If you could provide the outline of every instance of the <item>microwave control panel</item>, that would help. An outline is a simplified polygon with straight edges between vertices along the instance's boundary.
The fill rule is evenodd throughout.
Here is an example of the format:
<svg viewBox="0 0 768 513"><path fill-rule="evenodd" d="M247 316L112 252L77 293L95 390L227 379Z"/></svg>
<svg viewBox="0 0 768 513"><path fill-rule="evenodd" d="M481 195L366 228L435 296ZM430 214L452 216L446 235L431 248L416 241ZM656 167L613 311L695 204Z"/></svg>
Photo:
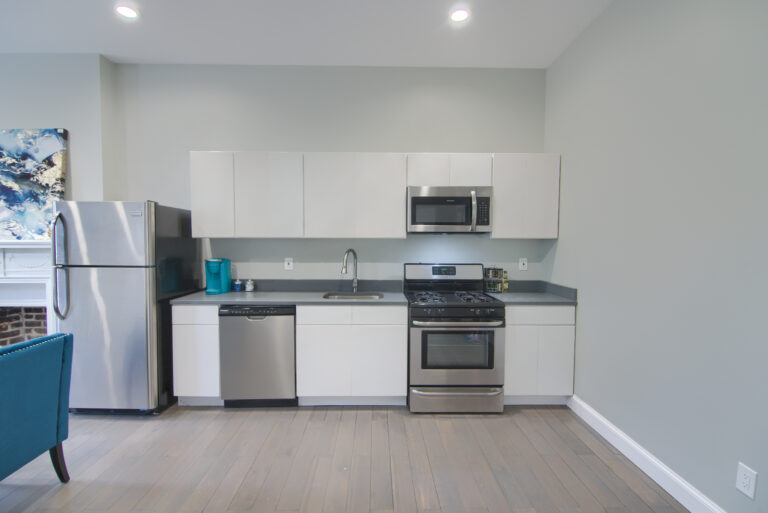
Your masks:
<svg viewBox="0 0 768 513"><path fill-rule="evenodd" d="M477 225L487 226L490 225L490 197L477 197Z"/></svg>

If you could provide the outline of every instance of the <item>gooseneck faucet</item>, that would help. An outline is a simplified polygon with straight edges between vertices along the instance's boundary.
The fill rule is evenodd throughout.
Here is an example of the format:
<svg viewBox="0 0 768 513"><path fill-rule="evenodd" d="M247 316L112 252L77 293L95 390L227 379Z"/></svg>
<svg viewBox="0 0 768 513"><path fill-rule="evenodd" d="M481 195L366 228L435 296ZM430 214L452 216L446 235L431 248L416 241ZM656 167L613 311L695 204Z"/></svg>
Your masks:
<svg viewBox="0 0 768 513"><path fill-rule="evenodd" d="M350 252L353 256L354 270L352 284L352 289L353 293L357 293L358 289L358 280L357 276L358 272L358 258L357 254L355 250L350 248L345 251L343 258L343 261L341 271L342 274L348 274L347 267L348 259Z"/></svg>

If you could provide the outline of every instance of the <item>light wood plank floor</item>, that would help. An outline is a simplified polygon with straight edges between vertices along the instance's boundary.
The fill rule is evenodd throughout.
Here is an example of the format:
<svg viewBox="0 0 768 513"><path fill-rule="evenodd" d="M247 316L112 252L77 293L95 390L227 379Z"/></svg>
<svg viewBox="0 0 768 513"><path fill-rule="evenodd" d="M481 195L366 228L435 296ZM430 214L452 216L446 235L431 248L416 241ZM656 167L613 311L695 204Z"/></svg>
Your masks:
<svg viewBox="0 0 768 513"><path fill-rule="evenodd" d="M173 407L156 418L71 415L70 436L63 446L72 480L64 486L58 483L47 453L0 482L0 512L92 513L103 512L349 512L594 513L683 513L685 509L565 407L508 407L503 415L414 415L403 408L351 407L229 410Z"/></svg>

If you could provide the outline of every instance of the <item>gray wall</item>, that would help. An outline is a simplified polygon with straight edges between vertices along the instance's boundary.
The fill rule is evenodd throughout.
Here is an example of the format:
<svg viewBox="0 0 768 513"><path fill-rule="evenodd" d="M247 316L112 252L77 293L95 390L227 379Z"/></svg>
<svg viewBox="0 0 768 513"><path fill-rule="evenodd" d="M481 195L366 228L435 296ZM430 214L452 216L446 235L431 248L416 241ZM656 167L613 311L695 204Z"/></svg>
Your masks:
<svg viewBox="0 0 768 513"><path fill-rule="evenodd" d="M105 174L105 198L129 200L152 199L176 206L189 207L189 150L219 150L479 152L502 151L542 151L544 147L544 70L484 70L385 68L212 66L164 65L117 65L116 86L124 145L124 169L116 165ZM489 262L510 268L520 255L529 258L529 272L512 274L519 279L541 278L540 264L552 242L494 241L479 237L468 253L465 237L410 237L404 241L212 240L211 254L233 258L235 276L261 278L338 278L341 255L348 246L359 249L362 277L382 279L402 277L402 262L438 260ZM289 256L296 260L295 271L283 272L282 259Z"/></svg>
<svg viewBox="0 0 768 513"><path fill-rule="evenodd" d="M24 55L0 54L0 67L3 71L0 81L0 128L66 128L69 132L69 163L66 180L66 197L85 200L102 200L102 168L100 58L96 55Z"/></svg>
<svg viewBox="0 0 768 513"><path fill-rule="evenodd" d="M579 288L575 393L730 513L768 512L768 407L768 342L764 320L768 282L766 222L768 218L768 175L764 151L768 135L768 65L768 3L761 1L649 1L618 0L547 70L546 141L549 150L562 152L562 184L560 238L546 260L553 281ZM762 473L755 502L740 494L734 487L738 460Z"/></svg>
<svg viewBox="0 0 768 513"><path fill-rule="evenodd" d="M126 172L108 182L107 198L139 200L147 197L183 208L189 206L189 150L363 151L542 151L544 143L544 70L481 70L378 68L151 65L119 65L118 85L125 131Z"/></svg>

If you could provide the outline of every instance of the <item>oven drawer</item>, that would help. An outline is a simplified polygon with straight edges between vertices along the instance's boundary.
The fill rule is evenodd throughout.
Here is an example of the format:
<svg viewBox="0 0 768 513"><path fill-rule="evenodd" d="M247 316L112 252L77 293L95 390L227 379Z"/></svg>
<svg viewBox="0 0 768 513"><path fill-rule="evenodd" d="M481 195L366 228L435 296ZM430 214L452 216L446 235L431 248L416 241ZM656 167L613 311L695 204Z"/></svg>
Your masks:
<svg viewBox="0 0 768 513"><path fill-rule="evenodd" d="M409 387L409 408L411 412L421 412L425 413L432 412L470 413L499 413L503 411L503 387Z"/></svg>

